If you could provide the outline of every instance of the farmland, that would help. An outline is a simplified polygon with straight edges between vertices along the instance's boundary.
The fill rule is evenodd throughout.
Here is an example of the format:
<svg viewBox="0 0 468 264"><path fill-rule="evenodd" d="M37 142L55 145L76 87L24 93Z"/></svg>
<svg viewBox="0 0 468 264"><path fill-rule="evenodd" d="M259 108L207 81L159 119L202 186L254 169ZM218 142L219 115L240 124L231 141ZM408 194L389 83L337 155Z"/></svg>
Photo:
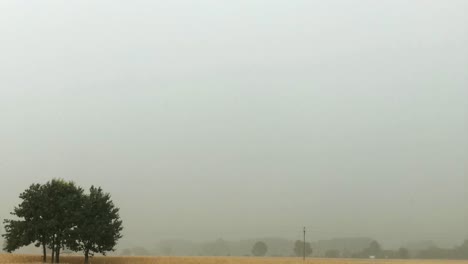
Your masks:
<svg viewBox="0 0 468 264"><path fill-rule="evenodd" d="M304 263L301 258L261 258L239 257L139 257L109 256L107 257L95 257L91 259L91 263L100 264L147 264L151 263L164 264L271 264L297 264ZM305 263L308 264L468 264L467 260L460 261L454 260L374 260L352 259L308 259ZM0 254L0 263L40 263L41 256L36 255ZM65 256L61 259L61 263L78 264L83 262L83 257L79 256Z"/></svg>

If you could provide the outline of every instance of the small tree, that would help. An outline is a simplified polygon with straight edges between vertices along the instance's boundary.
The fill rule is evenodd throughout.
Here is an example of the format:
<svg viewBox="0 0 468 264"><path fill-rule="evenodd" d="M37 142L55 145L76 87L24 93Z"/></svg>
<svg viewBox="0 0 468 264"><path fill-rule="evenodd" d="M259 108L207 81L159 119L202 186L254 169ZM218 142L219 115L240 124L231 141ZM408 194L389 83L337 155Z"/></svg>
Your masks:
<svg viewBox="0 0 468 264"><path fill-rule="evenodd" d="M404 248L399 248L398 253L398 257L401 259L408 259L409 257L409 253L408 249Z"/></svg>
<svg viewBox="0 0 468 264"><path fill-rule="evenodd" d="M296 255L297 256L304 256L304 242L299 240L298 239L295 243L294 248L294 252ZM306 242L305 245L305 256L307 256L311 255L313 251L309 242Z"/></svg>
<svg viewBox="0 0 468 264"><path fill-rule="evenodd" d="M255 243L252 249L252 254L255 256L265 256L268 250L268 248L265 242L261 241Z"/></svg>
<svg viewBox="0 0 468 264"><path fill-rule="evenodd" d="M85 263L89 263L89 256L93 256L96 253L101 253L104 255L109 251L114 251L114 248L118 240L122 237L121 233L122 229L122 222L119 216L119 208L115 207L111 199L110 194L103 192L101 188L97 188L92 186L89 194L82 197L82 207L77 217L78 219L76 228L72 231L73 242L68 245L71 249L83 252L85 257Z"/></svg>
<svg viewBox="0 0 468 264"><path fill-rule="evenodd" d="M382 249L379 243L375 240L371 242L367 250L367 254L370 256L374 256L378 258L381 258L383 254Z"/></svg>
<svg viewBox="0 0 468 264"><path fill-rule="evenodd" d="M353 254L353 258L367 258L372 256L376 258L383 258L385 254L383 253L385 253L378 242L374 240L374 241L371 242L369 246L360 252L358 253Z"/></svg>

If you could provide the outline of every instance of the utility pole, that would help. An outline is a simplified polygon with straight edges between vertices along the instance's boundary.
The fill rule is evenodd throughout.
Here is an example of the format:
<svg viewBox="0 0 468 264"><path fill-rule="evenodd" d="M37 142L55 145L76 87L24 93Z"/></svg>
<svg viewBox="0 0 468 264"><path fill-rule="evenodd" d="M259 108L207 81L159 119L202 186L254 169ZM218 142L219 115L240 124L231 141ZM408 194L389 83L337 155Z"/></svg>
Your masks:
<svg viewBox="0 0 468 264"><path fill-rule="evenodd" d="M304 237L303 242L303 261L305 261L305 256L306 242L305 238L306 234L306 229L304 226L303 233Z"/></svg>

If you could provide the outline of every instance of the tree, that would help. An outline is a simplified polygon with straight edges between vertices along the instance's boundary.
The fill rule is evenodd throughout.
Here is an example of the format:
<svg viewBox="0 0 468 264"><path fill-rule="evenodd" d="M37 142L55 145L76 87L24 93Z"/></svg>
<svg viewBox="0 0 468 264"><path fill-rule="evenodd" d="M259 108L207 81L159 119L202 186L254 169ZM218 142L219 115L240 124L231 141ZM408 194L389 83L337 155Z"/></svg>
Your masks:
<svg viewBox="0 0 468 264"><path fill-rule="evenodd" d="M255 256L265 256L265 255L268 250L268 248L265 242L261 241L255 243L252 249L252 254Z"/></svg>
<svg viewBox="0 0 468 264"><path fill-rule="evenodd" d="M409 253L408 249L404 248L399 248L398 253L398 257L401 259L408 259L409 257Z"/></svg>
<svg viewBox="0 0 468 264"><path fill-rule="evenodd" d="M465 240L461 245L456 247L452 250L454 252L450 255L453 255L453 258L462 259L468 259L468 240Z"/></svg>
<svg viewBox="0 0 468 264"><path fill-rule="evenodd" d="M384 252L381 247L379 243L377 241L373 240L369 245L369 246L360 252L358 253L353 254L352 258L367 258L371 256L373 256L377 258L381 258L384 257Z"/></svg>
<svg viewBox="0 0 468 264"><path fill-rule="evenodd" d="M84 194L83 189L70 182L59 179L54 179L43 185L33 184L20 195L21 203L10 213L19 219L4 219L5 233L1 236L5 237L4 250L11 252L21 247L34 243L36 247L42 246L43 252L43 262L46 262L47 248L51 249L52 263L59 263L61 250L79 250L84 252L86 262L88 262L89 256L98 253L104 254L108 251L113 251L117 241L121 238L122 222L119 217L119 209L115 207L108 194L103 192L101 188L91 187L88 195Z"/></svg>
<svg viewBox="0 0 468 264"><path fill-rule="evenodd" d="M89 256L92 256L96 253L101 253L104 255L109 251L113 251L118 240L122 237L121 233L122 229L122 222L119 216L119 208L115 207L112 201L109 193L104 193L102 189L92 186L88 195L82 196L82 206L77 217L77 224L71 234L72 240L68 242L68 247L76 251L83 251L85 258L85 263L89 263Z"/></svg>
<svg viewBox="0 0 468 264"><path fill-rule="evenodd" d="M43 251L43 262L46 262L46 247L49 242L49 225L45 218L47 202L44 192L44 188L39 184L33 184L23 192L19 196L22 201L14 210L11 214L24 220L4 220L6 233L2 236L6 238L4 250L11 252L21 247L34 243L38 247L42 245Z"/></svg>
<svg viewBox="0 0 468 264"><path fill-rule="evenodd" d="M334 249L329 249L331 250L327 250L325 253L325 257L328 258L338 258L340 256L340 252L338 250Z"/></svg>
<svg viewBox="0 0 468 264"><path fill-rule="evenodd" d="M369 255L370 256L381 257L382 253L382 249L379 243L375 240L371 242L367 250L367 252Z"/></svg>
<svg viewBox="0 0 468 264"><path fill-rule="evenodd" d="M296 255L297 256L304 256L304 242L299 240L298 239L295 243L294 248L294 252ZM306 242L305 245L305 256L307 256L311 255L313 251L309 242Z"/></svg>
<svg viewBox="0 0 468 264"><path fill-rule="evenodd" d="M67 246L71 248L74 247L75 240L71 236L75 234L74 230L78 223L83 201L83 189L75 185L75 182L67 182L61 179L53 179L45 184L43 187L44 195L47 201L47 206L43 206L44 218L47 223L49 232L50 246L52 253L52 258L55 263L60 263L60 252Z"/></svg>

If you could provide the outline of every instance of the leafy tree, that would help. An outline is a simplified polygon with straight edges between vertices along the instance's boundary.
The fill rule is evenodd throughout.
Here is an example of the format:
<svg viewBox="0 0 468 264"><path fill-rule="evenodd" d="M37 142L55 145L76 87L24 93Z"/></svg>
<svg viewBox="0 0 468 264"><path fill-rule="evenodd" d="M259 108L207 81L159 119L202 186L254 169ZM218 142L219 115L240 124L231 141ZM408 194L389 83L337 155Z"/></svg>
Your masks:
<svg viewBox="0 0 468 264"><path fill-rule="evenodd" d="M43 262L46 262L46 247L49 241L49 226L45 218L47 203L43 187L39 184L33 184L19 196L22 201L14 210L11 214L24 220L4 220L6 234L2 235L6 238L4 250L11 252L21 247L34 243L38 247L42 245L43 251Z"/></svg>
<svg viewBox="0 0 468 264"><path fill-rule="evenodd" d="M295 243L294 248L294 252L296 255L297 256L304 256L304 242L299 240L298 239ZM305 256L307 256L311 255L313 251L309 242L306 242L305 245Z"/></svg>
<svg viewBox="0 0 468 264"><path fill-rule="evenodd" d="M81 205L81 199L83 191L72 182L54 179L48 182L44 185L37 184L33 184L20 195L21 202L11 214L21 219L19 220L12 220L8 219L4 220L6 233L3 235L6 239L5 250L11 252L21 247L34 243L38 247L42 245L43 251L43 261L46 262L46 247L52 248L52 262L59 263L60 250L64 248L67 242L71 241L70 237L71 231L76 225L77 213Z"/></svg>
<svg viewBox="0 0 468 264"><path fill-rule="evenodd" d="M96 252L105 255L107 251L113 251L117 242L122 236L120 232L122 231L122 222L119 216L119 210L112 202L110 194L104 193L102 189L92 186L88 195L82 196L82 206L77 216L77 225L71 233L72 240L66 246L76 251L83 251L85 258L85 263L89 263L89 256L93 256Z"/></svg>
<svg viewBox="0 0 468 264"><path fill-rule="evenodd" d="M265 256L265 255L268 250L268 248L265 242L261 241L255 243L252 249L252 254L255 256Z"/></svg>
<svg viewBox="0 0 468 264"><path fill-rule="evenodd" d="M44 195L47 201L47 206L43 207L44 209L45 220L47 220L50 239L50 247L52 250L52 257L54 262L59 264L61 250L67 246L71 248L76 246L75 241L71 236L76 233L74 231L79 222L83 199L83 189L77 186L73 182L69 182L59 179L54 179L48 182L43 186L44 190Z"/></svg>
<svg viewBox="0 0 468 264"><path fill-rule="evenodd" d="M43 185L33 184L20 195L21 203L10 213L19 219L4 219L5 232L2 236L6 239L3 246L4 251L12 252L21 247L34 243L37 247L42 246L43 252L43 262L46 262L47 248L51 249L52 263L59 263L61 250L79 250L84 252L86 262L90 261L88 256L98 252L104 254L108 251L113 251L117 241L121 238L122 222L119 217L119 209L115 207L108 194L103 192L101 188L91 187L88 195L84 194L83 189L70 182L59 179L54 179Z"/></svg>

